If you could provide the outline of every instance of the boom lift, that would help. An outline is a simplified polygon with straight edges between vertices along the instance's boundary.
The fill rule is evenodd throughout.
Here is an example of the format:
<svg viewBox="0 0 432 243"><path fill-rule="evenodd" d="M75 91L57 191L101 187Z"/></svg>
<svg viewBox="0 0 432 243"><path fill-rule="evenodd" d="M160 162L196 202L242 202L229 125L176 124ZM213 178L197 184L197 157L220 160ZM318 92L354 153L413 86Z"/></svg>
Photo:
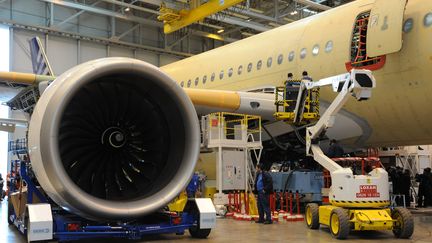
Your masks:
<svg viewBox="0 0 432 243"><path fill-rule="evenodd" d="M375 80L370 71L366 70L353 70L349 73L343 74L314 82L302 79L300 86L292 123L298 125L303 117L306 91L320 87L332 85L335 92L340 92L316 124L306 129L306 155L311 157L331 173L332 185L329 192L329 205L320 206L312 202L306 206L306 225L312 229L318 229L320 224L329 226L331 234L338 239L345 239L351 230L359 231L370 230L392 230L396 238L409 238L413 233L414 227L412 215L406 208L390 208L388 174L383 168L376 168L366 175L354 175L352 168L344 168L325 155L319 146L320 140L324 135L327 129L334 125L335 116L352 95L359 101L368 100L371 96L371 91L375 86Z"/></svg>

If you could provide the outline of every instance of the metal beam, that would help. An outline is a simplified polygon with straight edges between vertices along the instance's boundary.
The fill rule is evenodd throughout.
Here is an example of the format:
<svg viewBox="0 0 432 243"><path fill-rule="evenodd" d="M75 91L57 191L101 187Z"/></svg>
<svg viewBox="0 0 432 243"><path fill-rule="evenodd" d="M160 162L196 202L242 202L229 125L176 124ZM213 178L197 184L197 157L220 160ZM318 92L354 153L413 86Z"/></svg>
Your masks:
<svg viewBox="0 0 432 243"><path fill-rule="evenodd" d="M80 11L69 17L56 25L52 26L55 27L59 27L64 24L70 21L75 18L76 18L85 12L87 11L83 10L80 10ZM93 7L100 3L102 1L98 0L100 1L97 1L90 5L91 6ZM52 3L50 3L50 5L55 5Z"/></svg>
<svg viewBox="0 0 432 243"><path fill-rule="evenodd" d="M212 19L224 22L229 24L236 25L248 28L253 29L257 31L264 32L269 30L273 28L271 28L255 22L249 21L245 21L241 19L238 18L225 16L224 18L220 19L218 17L214 16L209 16L210 19Z"/></svg>
<svg viewBox="0 0 432 243"><path fill-rule="evenodd" d="M124 32L121 35L117 36L111 37L111 39L118 40L119 40L128 34L140 27L140 24L136 24L136 25Z"/></svg>
<svg viewBox="0 0 432 243"><path fill-rule="evenodd" d="M80 4L72 2L68 2L59 0L39 0L44 2L53 3L60 6L78 9L87 11L88 12L109 16L133 22L149 25L154 26L161 27L164 25L160 22L146 19L131 15L131 16L115 12L101 8L91 7L87 5Z"/></svg>
<svg viewBox="0 0 432 243"><path fill-rule="evenodd" d="M327 10L332 9L331 7L318 3L308 0L294 0L294 1L303 5L307 5L309 9L310 8L319 10L323 10L323 11Z"/></svg>
<svg viewBox="0 0 432 243"><path fill-rule="evenodd" d="M171 50L172 48L188 37L189 34L187 34L185 35L177 40L176 40L172 43L168 45L166 44L165 46L166 48ZM165 40L167 40L166 37Z"/></svg>
<svg viewBox="0 0 432 243"><path fill-rule="evenodd" d="M193 34L199 36L208 38L221 41L228 42L234 42L238 40L238 39L231 38L227 37L224 37L220 35L209 33L201 31L193 31Z"/></svg>
<svg viewBox="0 0 432 243"><path fill-rule="evenodd" d="M159 11L142 7L129 3L113 0L102 0L102 1L114 4L127 8L133 9L144 12L155 14L159 14ZM136 2L137 1L133 1L132 3Z"/></svg>

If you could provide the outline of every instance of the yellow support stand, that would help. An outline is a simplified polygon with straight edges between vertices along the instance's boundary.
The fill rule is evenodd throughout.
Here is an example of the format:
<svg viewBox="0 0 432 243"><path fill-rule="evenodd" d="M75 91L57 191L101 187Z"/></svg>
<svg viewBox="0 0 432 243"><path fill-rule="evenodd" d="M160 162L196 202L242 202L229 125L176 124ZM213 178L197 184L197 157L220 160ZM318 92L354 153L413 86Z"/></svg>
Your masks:
<svg viewBox="0 0 432 243"><path fill-rule="evenodd" d="M253 193L249 193L248 197L250 198L248 198L249 204L249 215L258 215L258 211L257 206L255 195Z"/></svg>
<svg viewBox="0 0 432 243"><path fill-rule="evenodd" d="M169 205L168 203L168 207L171 212L183 212L185 206L187 202L187 196L186 191L183 191L180 195L173 200Z"/></svg>

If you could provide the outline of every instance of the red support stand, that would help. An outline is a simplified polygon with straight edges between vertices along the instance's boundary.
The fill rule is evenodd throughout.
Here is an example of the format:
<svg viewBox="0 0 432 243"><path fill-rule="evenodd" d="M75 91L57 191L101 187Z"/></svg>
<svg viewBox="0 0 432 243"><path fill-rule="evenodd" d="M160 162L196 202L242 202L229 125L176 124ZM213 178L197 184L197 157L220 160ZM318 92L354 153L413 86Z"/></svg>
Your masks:
<svg viewBox="0 0 432 243"><path fill-rule="evenodd" d="M304 216L301 214L300 207L300 196L298 192L296 192L296 196L297 210L296 220L294 221L302 221L304 220Z"/></svg>

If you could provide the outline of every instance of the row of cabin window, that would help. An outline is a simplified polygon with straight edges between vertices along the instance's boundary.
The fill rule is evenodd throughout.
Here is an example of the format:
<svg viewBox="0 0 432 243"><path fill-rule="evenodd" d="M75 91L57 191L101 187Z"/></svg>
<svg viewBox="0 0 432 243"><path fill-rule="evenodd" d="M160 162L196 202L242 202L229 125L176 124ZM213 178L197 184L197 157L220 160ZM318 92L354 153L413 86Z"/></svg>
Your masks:
<svg viewBox="0 0 432 243"><path fill-rule="evenodd" d="M403 31L406 33L410 32L413 29L414 25L414 20L411 18L410 18L406 20L403 27ZM432 26L432 13L427 13L424 18L423 23L425 26L425 27L429 27Z"/></svg>
<svg viewBox="0 0 432 243"><path fill-rule="evenodd" d="M410 18L405 21L403 28L403 31L407 33L413 29L414 22L412 18ZM423 23L427 27L432 26L432 12L425 15ZM325 52L328 53L332 51L333 47L333 43L331 40L326 43ZM315 56L319 55L320 47L317 43L312 50L312 54ZM300 58L303 59L307 56L307 48L303 48L300 52ZM288 56L288 61L291 62L295 59L295 52L291 51ZM277 62L279 65L283 63L283 54L280 54L277 59ZM269 69L272 65L272 57L267 58L267 66ZM243 71L243 65L240 65L237 70L237 74L241 75ZM257 70L260 70L262 67L262 60L259 60L256 66ZM247 73L252 71L253 64L249 63L247 67ZM228 76L231 77L234 72L233 68L228 69ZM222 70L219 74L219 79L222 80L224 76L224 71ZM214 72L209 79L213 82L216 76ZM207 81L207 75L205 75L202 80L204 85ZM189 79L186 85L190 87L192 83L192 79ZM195 86L197 86L199 82L198 76L194 81ZM180 82L181 87L184 87L185 85L184 81Z"/></svg>
<svg viewBox="0 0 432 243"><path fill-rule="evenodd" d="M331 40L326 43L325 50L326 53L330 53L333 49L333 41ZM319 55L320 48L319 44L315 44L312 49L312 55L315 56ZM187 82L181 81L180 86L183 87L186 85L186 87L191 87L192 83L192 79L189 79ZM306 58L307 52L307 48L303 48L300 52L300 58L302 59ZM295 56L295 52L291 51L288 55L288 61L290 62L294 61ZM266 64L269 69L273 65L273 57L269 57ZM284 59L283 54L279 54L277 61L278 65L282 64ZM261 59L256 64L256 70L261 70L263 64ZM237 75L241 75L243 71L243 65L240 65L237 70ZM228 68L228 77L232 77L234 73L233 68ZM252 63L248 63L247 70L248 73L252 71L253 65ZM216 79L216 74L212 73L210 77L210 81L212 82ZM221 81L224 77L224 69L219 74L219 78ZM207 81L207 75L204 75L202 81L204 85ZM199 83L199 77L196 77L194 81L196 87Z"/></svg>

